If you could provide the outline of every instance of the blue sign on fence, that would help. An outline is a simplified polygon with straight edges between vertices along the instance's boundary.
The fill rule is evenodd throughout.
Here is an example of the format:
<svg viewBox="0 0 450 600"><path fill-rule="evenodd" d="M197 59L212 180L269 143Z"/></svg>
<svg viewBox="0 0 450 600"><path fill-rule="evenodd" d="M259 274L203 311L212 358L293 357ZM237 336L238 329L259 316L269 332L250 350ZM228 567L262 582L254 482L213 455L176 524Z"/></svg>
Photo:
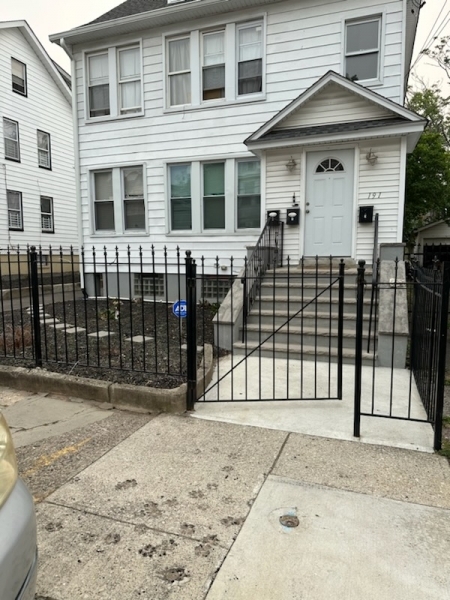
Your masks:
<svg viewBox="0 0 450 600"><path fill-rule="evenodd" d="M173 309L172 307L173 314L177 317L182 318L186 318L187 316L187 304L186 300L179 300L173 304Z"/></svg>

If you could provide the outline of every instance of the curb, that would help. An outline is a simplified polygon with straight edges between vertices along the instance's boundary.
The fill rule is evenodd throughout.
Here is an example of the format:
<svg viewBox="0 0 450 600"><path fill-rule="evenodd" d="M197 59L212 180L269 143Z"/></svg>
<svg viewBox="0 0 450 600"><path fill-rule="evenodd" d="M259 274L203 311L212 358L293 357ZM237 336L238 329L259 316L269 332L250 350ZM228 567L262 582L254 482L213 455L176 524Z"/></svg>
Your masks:
<svg viewBox="0 0 450 600"><path fill-rule="evenodd" d="M163 412L180 414L186 412L186 401L187 383L173 389L156 388L112 383L104 381L51 372L41 368L29 369L21 367L12 367L0 366L0 386L9 387L14 389L39 393L51 393L78 398L91 401L110 404L115 407L134 407L146 410L150 412ZM197 381L198 397L202 395L212 378L214 368L213 353L211 344L205 344L202 362L197 372Z"/></svg>

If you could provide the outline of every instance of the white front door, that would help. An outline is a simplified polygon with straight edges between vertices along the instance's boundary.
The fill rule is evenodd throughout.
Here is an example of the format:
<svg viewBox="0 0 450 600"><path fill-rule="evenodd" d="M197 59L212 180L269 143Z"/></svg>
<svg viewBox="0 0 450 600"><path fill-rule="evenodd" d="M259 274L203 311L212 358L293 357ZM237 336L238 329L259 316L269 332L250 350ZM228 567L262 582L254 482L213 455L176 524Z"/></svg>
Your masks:
<svg viewBox="0 0 450 600"><path fill-rule="evenodd" d="M307 154L306 183L306 200L304 224L305 232L305 248L304 255L309 256L350 256L352 247L353 215L354 161L354 150L311 152Z"/></svg>

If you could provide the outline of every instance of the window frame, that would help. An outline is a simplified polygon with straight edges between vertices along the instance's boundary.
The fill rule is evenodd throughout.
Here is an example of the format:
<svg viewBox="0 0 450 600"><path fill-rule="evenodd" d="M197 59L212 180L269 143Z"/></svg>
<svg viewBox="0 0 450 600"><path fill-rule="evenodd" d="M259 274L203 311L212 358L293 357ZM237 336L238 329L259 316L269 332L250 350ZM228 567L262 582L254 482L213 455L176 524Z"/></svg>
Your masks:
<svg viewBox="0 0 450 600"><path fill-rule="evenodd" d="M201 218L201 232L205 234L221 232L225 233L227 229L227 212L226 208L227 196L226 189L227 187L226 174L227 176L226 159L221 160L201 161L200 164L200 168L201 176L200 174L201 194L200 198ZM204 184L205 180L204 175L204 169L205 165L212 165L216 164L224 164L224 196L223 194L224 202L224 228L205 228L205 198L214 198L214 196L205 196ZM215 196L218 198L222 196Z"/></svg>
<svg viewBox="0 0 450 600"><path fill-rule="evenodd" d="M384 29L385 17L383 13L372 15L366 15L343 20L343 63L342 72L344 77L346 76L347 68L346 70L347 57L359 56L378 53L377 77L373 78L356 80L357 84L381 85L383 80L382 66L384 57L382 41L384 37ZM377 21L379 25L378 32L378 49L373 49L347 53L347 38L348 26L373 22Z"/></svg>
<svg viewBox="0 0 450 600"><path fill-rule="evenodd" d="M216 29L200 31L200 47L199 68L200 84L201 88L200 93L200 100L201 104L219 103L224 102L227 96L227 61L227 40L226 29L223 25L223 27ZM224 41L224 61L223 65L224 69L224 94L222 98L208 99L204 99L204 71L208 66L205 67L204 62L205 57L204 54L204 38L208 35L218 34L219 33L223 33ZM220 64L218 65L211 65L214 66L221 66Z"/></svg>
<svg viewBox="0 0 450 600"><path fill-rule="evenodd" d="M248 231L261 230L262 224L263 224L261 216L262 204L262 178L263 174L262 169L262 161L255 157L250 157L243 159L239 159L235 161L235 205L234 209L235 219L235 231ZM239 173L238 164L248 162L259 162L260 166L260 191L259 195L260 199L259 205L259 209L260 217L259 215L260 222L259 226L255 228L251 228L239 227L238 224L239 219L238 216L239 184Z"/></svg>
<svg viewBox="0 0 450 600"><path fill-rule="evenodd" d="M149 222L147 180L147 166L145 162L121 163L117 165L106 165L95 168L88 171L88 190L90 222L90 235L94 237L113 237L130 236L132 237L149 235ZM144 208L145 210L145 229L131 229L125 230L125 217L123 201L124 191L122 170L141 167L143 175ZM95 202L110 202L112 201L113 205L115 229L105 230L96 230L95 207ZM112 171L112 200L100 200L96 201L95 196L95 173Z"/></svg>
<svg viewBox="0 0 450 600"><path fill-rule="evenodd" d="M23 198L22 192L15 190L7 189L6 192L7 201L8 221L8 231L24 231ZM20 210L14 209L9 208L9 201L8 194L11 193L19 194L20 202ZM10 211L18 212L20 215L21 227L11 227L9 218L10 214Z"/></svg>
<svg viewBox="0 0 450 600"><path fill-rule="evenodd" d="M83 50L82 54L83 68L84 94L84 123L88 124L141 117L145 115L144 88L144 74L143 51L142 38L129 40L125 43L112 46L100 47ZM120 78L119 51L130 49L139 48L140 78L141 104L139 111L127 113L122 113L120 107L121 102L120 91ZM92 56L101 55L106 54L108 58L109 110L110 115L90 116L89 77L89 58Z"/></svg>
<svg viewBox="0 0 450 600"><path fill-rule="evenodd" d="M145 196L145 190L144 169L143 165L134 165L127 167L120 167L121 189L121 200L122 222L122 229L124 234L137 233L146 233L146 220L147 216ZM137 169L140 168L142 173L142 185L143 191L142 198L125 198L125 171L131 169ZM141 199L144 209L144 228L133 228L127 229L126 224L126 213L125 206L126 202L141 201ZM114 178L113 180L113 198L114 196Z"/></svg>
<svg viewBox="0 0 450 600"><path fill-rule="evenodd" d="M20 131L19 122L14 120L7 117L3 117L3 123L2 121L3 129L4 151L5 160L9 160L13 162L19 163L21 162L20 141ZM11 138L6 138L4 125L5 121L7 121L16 125L17 135L17 140L12 140L17 143L18 154L18 158L9 157L6 153L6 139L9 139L11 142Z"/></svg>
<svg viewBox="0 0 450 600"><path fill-rule="evenodd" d="M165 180L166 218L166 234L169 238L177 236L190 237L199 235L213 237L235 235L255 235L260 233L263 222L263 208L265 200L264 174L265 170L265 158L258 159L253 155L241 153L233 156L201 157L193 157L191 161L164 161L166 172ZM260 162L260 227L248 228L237 228L237 163L251 161ZM225 163L225 229L205 229L203 215L203 164ZM170 167L179 165L191 165L191 208L192 228L188 230L172 229L170 175Z"/></svg>
<svg viewBox="0 0 450 600"><path fill-rule="evenodd" d="M168 108L179 110L187 106L192 106L193 94L193 76L192 59L193 55L192 50L192 36L190 32L189 34L166 37L164 46L165 50L165 68L166 74L165 78L166 84L166 95L167 97L166 104ZM170 53L169 48L170 42L189 39L189 53L190 55L189 70L170 72ZM191 94L191 102L183 104L171 104L171 86L170 84L172 76L182 75L185 74L190 74Z"/></svg>
<svg viewBox="0 0 450 600"><path fill-rule="evenodd" d="M55 234L54 205L53 197L42 195L40 197L41 227L42 233L49 234ZM50 201L50 209L51 209L50 213L43 212L42 207L42 200L44 199ZM44 215L46 216L50 216L51 220L51 228L44 228L43 226L42 219Z"/></svg>
<svg viewBox="0 0 450 600"><path fill-rule="evenodd" d="M26 63L23 62L12 56L11 57L11 73L12 91L23 97L28 97L28 93L27 72L27 67ZM14 61L20 64L24 69L24 92L14 89L14 83L12 77L13 77L12 70L12 61Z"/></svg>
<svg viewBox="0 0 450 600"><path fill-rule="evenodd" d="M51 137L50 133L37 129L37 139L38 161L38 167L47 170L52 170L52 163L51 142ZM39 133L43 134L47 136L48 136L48 152L48 156L49 162L48 166L41 165L39 159L39 151L44 151L46 150L42 150L39 146Z"/></svg>
<svg viewBox="0 0 450 600"><path fill-rule="evenodd" d="M135 45L117 46L116 50L117 84L118 102L118 115L122 117L141 113L143 109L143 89L142 85L143 79L143 72L142 49L140 44L133 44ZM121 52L128 50L134 50L134 48L138 50L140 61L140 70L139 77L135 77L132 79L121 80L120 71L120 61L119 57ZM122 100L122 84L137 82L139 80L140 88L140 106L133 107L133 112L121 112L124 110L121 108ZM131 110L130 108L125 110Z"/></svg>
<svg viewBox="0 0 450 600"><path fill-rule="evenodd" d="M193 187L192 182L193 176L192 161L185 162L181 161L176 162L167 164L167 168L168 210L168 215L169 231L176 233L192 233L194 230L193 205ZM190 166L190 196L191 226L189 229L173 229L172 207L171 180L171 167L182 166L186 166L186 165ZM184 199L188 199L185 196Z"/></svg>
<svg viewBox="0 0 450 600"><path fill-rule="evenodd" d="M231 23L223 19L218 21L214 27L197 28L190 31L175 31L171 33L163 34L164 102L164 113L179 112L186 110L197 110L209 107L216 107L253 102L260 102L266 100L266 89L267 79L266 72L267 50L267 13L262 13L248 20L236 21ZM243 95L238 95L238 71L237 67L238 37L238 29L260 25L262 29L262 91ZM225 45L225 94L224 98L209 100L203 100L203 34L214 33L224 31ZM190 38L190 46L191 100L190 104L172 106L170 102L169 67L169 56L168 45L171 40Z"/></svg>

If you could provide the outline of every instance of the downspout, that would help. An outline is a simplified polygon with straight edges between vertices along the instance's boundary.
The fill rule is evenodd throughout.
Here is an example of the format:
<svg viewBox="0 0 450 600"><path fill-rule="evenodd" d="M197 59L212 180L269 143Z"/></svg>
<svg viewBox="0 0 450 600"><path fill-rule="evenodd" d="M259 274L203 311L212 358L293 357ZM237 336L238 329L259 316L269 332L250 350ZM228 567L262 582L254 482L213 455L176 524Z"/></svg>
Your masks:
<svg viewBox="0 0 450 600"><path fill-rule="evenodd" d="M84 290L84 274L80 265L81 257L81 249L83 245L82 218L80 172L79 147L79 134L77 108L76 81L76 63L71 48L65 42L64 38L60 38L59 43L71 60L71 81L72 103L72 117L73 131L75 179L76 191L77 217L78 241L79 246L78 249L80 280L81 289Z"/></svg>

